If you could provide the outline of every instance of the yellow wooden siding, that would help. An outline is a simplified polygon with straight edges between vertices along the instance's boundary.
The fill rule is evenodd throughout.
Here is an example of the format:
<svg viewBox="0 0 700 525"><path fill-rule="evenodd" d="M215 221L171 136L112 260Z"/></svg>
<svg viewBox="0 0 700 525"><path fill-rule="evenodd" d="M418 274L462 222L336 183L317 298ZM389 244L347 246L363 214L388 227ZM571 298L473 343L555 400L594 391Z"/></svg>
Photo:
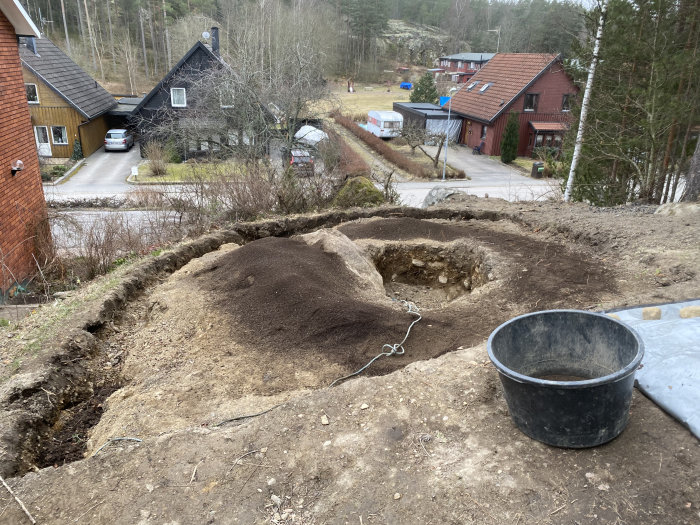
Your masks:
<svg viewBox="0 0 700 525"><path fill-rule="evenodd" d="M81 143L84 155L87 156L89 155L98 149L104 144L104 140L108 127L105 116L102 116L80 126L79 130Z"/></svg>
<svg viewBox="0 0 700 525"><path fill-rule="evenodd" d="M88 156L103 145L108 126L104 115L89 122L64 99L58 95L34 74L23 67L24 82L36 84L39 97L39 104L29 104L30 113L33 126L47 126L51 142L52 156L56 158L69 158L73 153L73 143L76 138L80 140L84 156ZM54 145L50 126L65 126L68 139L68 145Z"/></svg>
<svg viewBox="0 0 700 525"><path fill-rule="evenodd" d="M36 84L39 98L39 104L32 103L28 104L30 108L34 107L34 108L43 106L52 107L71 107L69 103L63 98L58 95L41 80L35 75L24 67L22 69L25 84L29 83Z"/></svg>
<svg viewBox="0 0 700 525"><path fill-rule="evenodd" d="M72 108L37 107L30 108L31 120L33 126L47 126L51 144L52 156L58 158L66 158L71 157L73 150L73 143L76 138L79 138L78 131L78 127L83 121L82 117ZM51 132L51 126L65 126L68 143L67 145L55 145L53 141L53 136Z"/></svg>

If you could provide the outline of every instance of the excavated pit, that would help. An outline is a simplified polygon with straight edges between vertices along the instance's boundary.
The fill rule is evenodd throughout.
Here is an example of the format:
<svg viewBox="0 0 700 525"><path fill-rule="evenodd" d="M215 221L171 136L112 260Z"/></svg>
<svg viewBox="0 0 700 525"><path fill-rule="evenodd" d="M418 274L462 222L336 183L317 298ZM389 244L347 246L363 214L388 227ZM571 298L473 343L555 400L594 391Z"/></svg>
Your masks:
<svg viewBox="0 0 700 525"><path fill-rule="evenodd" d="M485 261L484 253L464 246L451 247L392 243L376 250L372 257L375 267L382 277L387 296L395 300L412 302L421 309L431 309L443 307L452 301L471 292L494 278Z"/></svg>
<svg viewBox="0 0 700 525"><path fill-rule="evenodd" d="M362 375L385 375L416 361L425 360L484 341L492 329L508 319L525 311L570 305L572 299L587 304L599 302L601 295L614 289L609 275L594 261L555 243L538 240L511 223L497 224L492 221L440 221L405 218L354 220L332 230L363 253L375 278L357 281L357 269L348 269L348 256L313 242L301 242L292 228L263 239L226 245L195 258L138 297L115 319L114 328L98 335L120 358L121 387L102 402L85 405L94 414L102 414L98 423L77 413L81 408L75 404L69 421L85 422L60 435L65 415L43 441L41 466L73 461L94 451L113 436L147 437L183 428L215 425L232 417L253 414L288 400L302 392L327 387L331 382L358 370L382 351L382 345L400 342L413 318L398 301L410 301L420 307L423 318L412 330L404 355L378 359Z"/></svg>

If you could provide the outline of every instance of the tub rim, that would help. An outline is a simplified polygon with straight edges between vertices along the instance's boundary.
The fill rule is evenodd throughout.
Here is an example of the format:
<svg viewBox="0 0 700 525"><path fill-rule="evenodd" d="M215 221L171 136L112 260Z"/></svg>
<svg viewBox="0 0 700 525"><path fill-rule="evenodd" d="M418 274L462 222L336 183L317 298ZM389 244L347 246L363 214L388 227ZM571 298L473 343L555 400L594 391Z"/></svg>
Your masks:
<svg viewBox="0 0 700 525"><path fill-rule="evenodd" d="M556 387L564 389L571 389L588 388L617 382L632 374L638 369L644 354L644 343L636 330L627 324L603 313L572 309L554 309L527 313L513 318L503 323L492 331L487 341L487 351L490 359L500 374L519 383L529 384L535 386ZM621 326L630 332L637 343L637 352L633 359L625 367L607 375L585 380L575 381L561 381L540 379L517 372L504 365L494 354L492 348L493 339L501 329L522 319L543 314L556 314L560 313L583 314L598 317Z"/></svg>

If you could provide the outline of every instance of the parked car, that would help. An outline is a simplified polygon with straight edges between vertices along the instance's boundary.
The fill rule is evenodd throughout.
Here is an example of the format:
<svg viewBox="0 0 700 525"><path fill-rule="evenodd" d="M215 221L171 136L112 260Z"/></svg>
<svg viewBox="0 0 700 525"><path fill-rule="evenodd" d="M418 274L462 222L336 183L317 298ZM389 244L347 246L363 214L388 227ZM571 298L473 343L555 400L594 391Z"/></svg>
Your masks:
<svg viewBox="0 0 700 525"><path fill-rule="evenodd" d="M290 166L297 174L310 176L314 174L314 158L309 150L300 148L292 148L291 150L283 151L283 158L288 162Z"/></svg>
<svg viewBox="0 0 700 525"><path fill-rule="evenodd" d="M105 151L128 151L134 144L134 138L132 133L125 129L110 129L106 134L104 141L104 145Z"/></svg>

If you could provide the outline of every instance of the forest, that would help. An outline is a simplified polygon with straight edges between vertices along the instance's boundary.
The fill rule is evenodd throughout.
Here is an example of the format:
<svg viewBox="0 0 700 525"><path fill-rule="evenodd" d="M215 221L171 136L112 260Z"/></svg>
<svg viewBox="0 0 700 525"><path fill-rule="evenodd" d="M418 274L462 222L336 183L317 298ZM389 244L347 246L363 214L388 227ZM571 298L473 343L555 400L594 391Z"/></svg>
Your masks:
<svg viewBox="0 0 700 525"><path fill-rule="evenodd" d="M569 1L519 0L110 0L20 0L41 31L113 93L146 93L208 29L217 25L221 31L221 51L234 68L256 69L250 77L271 91L295 68L309 68L315 78L380 81L384 72L400 65L431 67L439 56L459 52L535 52L562 53L574 78L583 86L599 19L600 4L585 5ZM700 0L609 0L599 62L574 197L599 204L616 204L640 197L653 203L673 199L684 174L688 171L700 128L700 83L698 63ZM569 155L566 149L560 164L565 172ZM573 144L574 125L566 140Z"/></svg>

